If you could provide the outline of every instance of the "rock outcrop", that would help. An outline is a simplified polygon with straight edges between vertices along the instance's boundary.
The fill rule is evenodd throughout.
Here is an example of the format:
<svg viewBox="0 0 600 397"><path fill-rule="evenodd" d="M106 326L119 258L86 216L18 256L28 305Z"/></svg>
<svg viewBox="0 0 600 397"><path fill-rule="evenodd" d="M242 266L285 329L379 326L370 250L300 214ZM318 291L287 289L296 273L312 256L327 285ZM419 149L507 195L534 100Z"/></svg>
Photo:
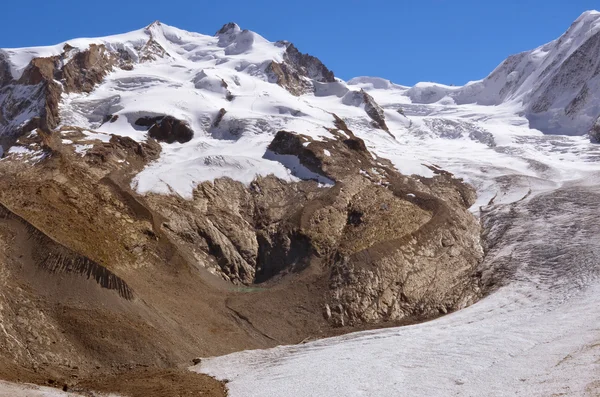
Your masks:
<svg viewBox="0 0 600 397"><path fill-rule="evenodd" d="M299 52L297 48L292 44L287 42L278 42L278 45L287 47L284 53L284 61L280 63L274 61L269 64L266 70L267 75L270 81L279 85L287 89L292 94L297 96L314 91L313 81L321 83L334 83L336 80L333 72L328 69L319 59L313 56Z"/></svg>
<svg viewBox="0 0 600 397"><path fill-rule="evenodd" d="M68 93L90 92L118 63L118 58L107 50L104 45L91 44L87 50L79 51L67 45L64 46L62 55L33 59L17 81L13 80L11 74L6 72L7 67L5 62L0 61L0 92L2 93L0 103L0 136L4 139L12 139L32 130L39 128L47 132L54 130L60 123L59 105L63 92Z"/></svg>
<svg viewBox="0 0 600 397"><path fill-rule="evenodd" d="M189 204L178 201L165 204L165 198L151 200L154 209L169 221L166 227L171 236L215 273L236 284L249 285L283 283L294 274L309 272L327 286L321 295L310 298L321 305L328 321L335 326L355 325L434 316L456 310L474 302L481 294L476 268L483 255L479 240L479 225L468 209L474 202L474 189L444 172L432 179L416 180L399 174L386 160L373 158L362 141L352 133L341 119L337 118L336 125L331 131L336 138L317 142L307 136L285 131L278 132L268 149L276 155L295 156L305 168L336 182L334 187L322 188L315 182L286 183L273 177L259 178L248 187L228 179L202 183Z"/></svg>
<svg viewBox="0 0 600 397"><path fill-rule="evenodd" d="M349 106L363 106L366 113L372 121L375 128L381 129L389 133L389 129L385 121L385 117L383 109L376 102L373 97L363 90L358 91L350 91L343 96L342 102Z"/></svg>
<svg viewBox="0 0 600 397"><path fill-rule="evenodd" d="M176 142L183 143L189 142L193 138L194 134L188 123L170 116L158 116L154 117L144 117L135 121L136 125L148 128L148 135L156 140L168 143L172 143Z"/></svg>

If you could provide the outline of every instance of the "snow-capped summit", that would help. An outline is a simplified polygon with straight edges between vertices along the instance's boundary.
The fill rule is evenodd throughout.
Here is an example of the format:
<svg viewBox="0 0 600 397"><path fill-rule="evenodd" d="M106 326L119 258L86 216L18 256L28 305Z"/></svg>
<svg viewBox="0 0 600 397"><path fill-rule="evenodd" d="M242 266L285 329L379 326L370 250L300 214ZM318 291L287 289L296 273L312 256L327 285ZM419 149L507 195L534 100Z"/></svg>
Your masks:
<svg viewBox="0 0 600 397"><path fill-rule="evenodd" d="M600 114L600 12L589 11L582 14L561 37L534 50L511 56L500 65L487 77L480 81L470 83L462 87L449 87L436 84L420 84L410 89L407 94L415 103L434 103L447 96L457 104L499 105L505 103L515 103L530 121L530 127L552 134L583 135L587 133Z"/></svg>
<svg viewBox="0 0 600 397"><path fill-rule="evenodd" d="M464 105L501 106L497 113L510 114L519 124L524 114L530 127L548 133L584 136L600 116L600 13L591 10L579 17L561 38L531 51L511 56L484 79L457 88L433 83L421 83L409 88L375 77L358 77L346 82L339 79L316 57L302 53L291 43L284 41L272 42L252 31L244 30L234 23L226 23L214 36L188 32L157 21L137 31L107 37L70 40L53 46L0 50L0 142L6 150L18 136L39 128L49 131L79 128L89 131L90 139L102 140L113 134L144 142L149 132L139 127L138 120L178 119L173 125L190 127L183 147L165 144L162 157L134 180L138 191L176 192L188 198L198 182L232 174L241 181L249 182L258 174L272 173L284 178L294 178L286 165L264 158L267 146L277 132L284 129L311 136L315 139L327 139L337 116L352 125L355 132L371 139L376 147L384 151L389 142L408 135L458 137L491 146L495 140L490 128L471 121L453 120L454 132L440 131L441 125L448 129L449 121L420 120L421 113L405 114L405 108L422 104L435 104L443 109ZM397 166L405 171L431 175L421 160L405 158ZM168 141L180 141L169 135ZM191 163L195 171L188 171Z"/></svg>
<svg viewBox="0 0 600 397"><path fill-rule="evenodd" d="M224 24L215 34L217 37L222 35L231 34L235 34L241 32L241 28L237 24L233 22L229 22L229 23Z"/></svg>

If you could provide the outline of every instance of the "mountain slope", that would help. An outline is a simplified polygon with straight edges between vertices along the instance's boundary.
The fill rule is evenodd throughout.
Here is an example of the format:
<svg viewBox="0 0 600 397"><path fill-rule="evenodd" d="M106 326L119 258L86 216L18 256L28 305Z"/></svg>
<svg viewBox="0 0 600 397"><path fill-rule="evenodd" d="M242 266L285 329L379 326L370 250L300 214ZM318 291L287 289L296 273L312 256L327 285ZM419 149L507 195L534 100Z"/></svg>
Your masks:
<svg viewBox="0 0 600 397"><path fill-rule="evenodd" d="M488 106L513 103L517 111L523 112L531 127L550 134L577 135L587 134L600 114L600 60L600 12L590 11L581 15L566 32L558 39L534 50L511 56L494 70L489 76L480 81L470 83L463 87L450 87L427 83L419 84L407 91L407 95L416 103L434 103L448 96L457 104L475 103Z"/></svg>
<svg viewBox="0 0 600 397"><path fill-rule="evenodd" d="M0 334L5 359L17 368L17 379L36 381L38 374L75 386L98 370L111 376L139 367L168 369L188 362L194 355L209 355L289 343L376 326L411 323L463 308L478 300L483 292L477 268L483 254L477 220L468 210L476 198L471 186L430 164L427 178L403 175L368 142L396 143L394 133L411 123L405 116L382 108L368 92L348 86L316 59L286 42L273 43L229 23L212 36L190 33L156 22L139 31L103 38L74 40L47 48L3 50L5 73L0 93L2 137L6 152L0 163L2 216L0 222L3 263L2 289L13 293L1 296L6 334ZM27 302L29 328L12 315L21 301Z"/></svg>
<svg viewBox="0 0 600 397"><path fill-rule="evenodd" d="M561 187L594 178L600 151L581 136L546 136L531 127L535 120L560 120L553 114L583 84L590 86L589 95L572 106L579 122L593 120L596 77L572 65L595 60L595 48L583 32L595 26L599 13L585 13L562 39L508 60L486 79L460 88L421 84L409 89L372 76L343 82L315 57L301 53L289 42L272 43L257 34L228 23L213 36L187 32L158 22L128 34L92 39L77 39L51 47L2 50L0 57L0 142L6 150L0 162L0 252L2 256L0 310L4 333L0 333L0 362L10 363L10 380L58 379L77 386L72 375L90 378L97 372L118 377L138 367L168 371L196 356L218 355L249 348L265 348L367 328L414 323L468 307L491 291L503 291L504 303L516 314L547 307L557 283L567 291L583 291L595 281L594 248L574 273L553 264L554 257L539 254L539 240L535 221L552 223L562 233L574 226L551 211L552 205L535 206L542 197L572 210L573 218L587 227L580 237L584 247L593 231L584 202L563 200ZM539 306L517 310L515 296L535 296ZM234 392L242 393L248 379L235 374ZM211 372L222 377L230 368L226 359ZM502 317L519 332L520 317ZM507 355L522 351L529 343L515 343ZM523 295L509 293L514 283L523 283ZM493 331L485 342L494 347L500 340ZM479 322L475 322L465 335L477 335ZM446 340L460 343L449 326ZM530 264L523 269L512 253ZM571 125L565 135L582 134ZM275 384L269 394L281 393Z"/></svg>

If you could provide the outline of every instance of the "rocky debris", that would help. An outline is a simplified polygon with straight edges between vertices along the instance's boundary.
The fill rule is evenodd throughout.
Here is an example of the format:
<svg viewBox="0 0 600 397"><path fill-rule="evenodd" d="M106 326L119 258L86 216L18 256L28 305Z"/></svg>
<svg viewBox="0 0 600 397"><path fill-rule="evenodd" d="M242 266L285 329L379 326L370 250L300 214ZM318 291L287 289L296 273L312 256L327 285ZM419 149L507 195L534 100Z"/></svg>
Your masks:
<svg viewBox="0 0 600 397"><path fill-rule="evenodd" d="M299 52L293 44L286 42L278 42L279 45L287 47L284 53L284 61L280 63L272 61L265 70L270 82L275 83L285 88L294 95L298 96L315 90L313 81L321 83L333 83L336 81L333 72L328 69L319 59L310 55Z"/></svg>
<svg viewBox="0 0 600 397"><path fill-rule="evenodd" d="M34 249L32 256L37 265L42 269L51 273L59 273L66 272L80 274L90 279L93 279L103 288L114 290L123 298L129 300L133 299L134 295L132 289L120 278L105 267L86 257L76 253L64 246L54 241L48 236L36 227L8 209L4 205L0 204L0 219L7 220L13 220L19 223L27 230L29 239L35 242Z"/></svg>
<svg viewBox="0 0 600 397"><path fill-rule="evenodd" d="M145 164L149 161L155 160L159 157L161 150L160 145L153 139L148 139L147 142L137 142L128 137L112 135L108 143L103 142L97 143L85 154L85 159L90 162L97 164L103 164L111 161L115 162L127 160L128 162Z"/></svg>
<svg viewBox="0 0 600 397"><path fill-rule="evenodd" d="M176 397L187 396L224 397L228 395L225 382L220 382L206 375L195 373L186 369L158 369L141 367L128 370L122 370L115 373L104 373L68 382L73 385L69 388L74 392L86 395L105 395L112 396L116 395L134 397Z"/></svg>
<svg viewBox="0 0 600 397"><path fill-rule="evenodd" d="M376 102L372 96L362 89L359 91L350 91L343 96L342 101L345 105L358 107L364 105L365 111L372 121L375 128L381 129L389 133L389 129L385 121L384 111Z"/></svg>
<svg viewBox="0 0 600 397"><path fill-rule="evenodd" d="M136 120L134 124L144 127L148 127L148 135L156 140L170 144L175 142L184 143L188 142L193 138L194 133L187 122L175 118L171 116L156 116L154 117L143 117Z"/></svg>

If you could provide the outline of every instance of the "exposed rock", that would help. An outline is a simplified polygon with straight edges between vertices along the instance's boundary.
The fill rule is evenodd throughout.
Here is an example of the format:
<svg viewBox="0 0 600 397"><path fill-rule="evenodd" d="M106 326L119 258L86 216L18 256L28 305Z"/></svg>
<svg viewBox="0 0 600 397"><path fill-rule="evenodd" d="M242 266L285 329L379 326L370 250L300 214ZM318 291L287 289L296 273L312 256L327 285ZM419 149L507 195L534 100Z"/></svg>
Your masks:
<svg viewBox="0 0 600 397"><path fill-rule="evenodd" d="M275 83L288 90L292 94L298 96L312 91L312 83L297 72L297 71L285 63L278 63L273 61L269 65L266 70L267 75L271 83Z"/></svg>
<svg viewBox="0 0 600 397"><path fill-rule="evenodd" d="M363 90L358 91L351 91L344 95L342 102L347 105L352 106L359 106L364 105L365 112L366 112L373 122L374 127L381 129L389 133L389 130L385 121L385 117L383 109L377 104L373 97Z"/></svg>
<svg viewBox="0 0 600 397"><path fill-rule="evenodd" d="M64 87L67 92L91 92L96 84L100 83L103 79L113 68L117 63L117 58L107 50L104 45L91 44L85 51L77 52L66 64L59 73L59 77L62 77Z"/></svg>
<svg viewBox="0 0 600 397"><path fill-rule="evenodd" d="M193 137L194 133L187 122L179 120L171 116L158 116L154 117L143 117L135 121L135 124L139 126L148 127L148 135L153 138L159 141L163 141L169 143L173 143L176 141L180 143L184 143L190 141Z"/></svg>
<svg viewBox="0 0 600 397"><path fill-rule="evenodd" d="M157 159L161 151L161 147L154 139L150 139L146 142L139 143L128 137L124 137L113 135L108 143L99 143L95 145L86 153L85 157L89 161L101 164L108 162L112 159L119 161L126 159L130 161L137 161L143 163ZM132 157L138 157L134 160Z"/></svg>
<svg viewBox="0 0 600 397"><path fill-rule="evenodd" d="M28 86L36 86L30 88L33 94L30 98L13 104L16 113L24 113L28 110L37 117L39 121L25 130L18 130L12 133L16 136L34 128L40 128L46 131L50 131L58 125L60 120L58 107L63 90L61 86L54 79L54 68L55 58L38 58L33 60L23 74L18 84L22 84ZM14 87L16 92L22 91L18 87Z"/></svg>
<svg viewBox="0 0 600 397"><path fill-rule="evenodd" d="M589 132L589 135L591 140L596 143L600 143L600 117L599 117L594 124Z"/></svg>
<svg viewBox="0 0 600 397"><path fill-rule="evenodd" d="M279 42L280 45L287 46L284 56L284 62L280 63L275 62L271 62L266 70L267 75L270 81L279 85L287 89L292 94L297 96L314 91L313 81L324 83L332 83L336 81L333 73L317 58L307 54L300 53L293 44L285 42Z"/></svg>
<svg viewBox="0 0 600 397"><path fill-rule="evenodd" d="M336 81L335 78L334 73L330 70L317 58L308 54L301 53L293 44L289 43L284 54L284 61L288 64L293 67L293 69L299 72L299 74L309 78L309 79L324 83L332 83Z"/></svg>
<svg viewBox="0 0 600 397"><path fill-rule="evenodd" d="M311 171L328 177L325 173L322 167L322 162L320 158L316 156L313 151L304 146L305 142L310 142L313 140L308 137L291 132L283 131L279 131L267 149L277 154L298 156L301 164Z"/></svg>
<svg viewBox="0 0 600 397"><path fill-rule="evenodd" d="M386 123L383 109L375 102L374 98L367 93L363 90L362 91L364 98L365 110L368 116L373 120L377 127L388 132L389 130Z"/></svg>
<svg viewBox="0 0 600 397"><path fill-rule="evenodd" d="M152 38L140 49L140 62L148 62L153 61L157 59L166 57L170 56L164 48L157 42Z"/></svg>
<svg viewBox="0 0 600 397"><path fill-rule="evenodd" d="M15 137L38 128L48 132L54 130L60 122L59 111L59 105L63 91L70 92L90 92L117 63L117 58L112 54L108 52L104 45L91 44L87 50L71 54L77 50L66 44L62 55L58 56L32 59L19 80L0 88L4 94L0 103L0 135ZM23 122L20 117L24 114L29 115L29 119ZM61 61L68 60L61 68Z"/></svg>
<svg viewBox="0 0 600 397"><path fill-rule="evenodd" d="M34 249L32 256L38 266L45 271L52 273L58 273L65 272L82 274L89 279L92 278L103 288L114 290L123 298L130 300L134 298L133 290L125 282L105 267L82 255L77 254L68 248L54 241L40 230L8 209L4 205L0 204L0 219L9 220L14 220L26 228L28 233L29 239L35 241Z"/></svg>
<svg viewBox="0 0 600 397"><path fill-rule="evenodd" d="M8 60L8 56L4 51L0 50L0 88L7 84L13 80L12 75L10 70L10 66Z"/></svg>
<svg viewBox="0 0 600 397"><path fill-rule="evenodd" d="M223 118L227 112L224 108L221 108L218 113L213 122L212 125L213 128L219 127L220 124L223 119Z"/></svg>
<svg viewBox="0 0 600 397"><path fill-rule="evenodd" d="M224 24L215 34L215 36L220 37L224 35L239 33L241 29L237 24L233 22L231 22Z"/></svg>
<svg viewBox="0 0 600 397"><path fill-rule="evenodd" d="M337 185L328 189L320 188L313 182L286 183L273 177L259 178L248 188L237 182L225 179L203 184L197 189L191 206L172 205L156 207L169 220L169 229L175 239L200 258L215 258L216 262L209 267L234 283L253 284L285 279L286 275L317 272L320 282L327 282L327 289L317 299L330 307L327 317L332 325L344 326L437 315L458 309L475 301L481 295L476 268L483 255L479 240L479 225L468 209L475 199L474 190L447 172L430 179L415 180L398 174L387 160L373 158L362 141L352 133L341 119L336 118L336 129L330 129L335 138L316 142L309 137L286 131L278 132L268 149L274 153L294 156L310 171L334 180Z"/></svg>

